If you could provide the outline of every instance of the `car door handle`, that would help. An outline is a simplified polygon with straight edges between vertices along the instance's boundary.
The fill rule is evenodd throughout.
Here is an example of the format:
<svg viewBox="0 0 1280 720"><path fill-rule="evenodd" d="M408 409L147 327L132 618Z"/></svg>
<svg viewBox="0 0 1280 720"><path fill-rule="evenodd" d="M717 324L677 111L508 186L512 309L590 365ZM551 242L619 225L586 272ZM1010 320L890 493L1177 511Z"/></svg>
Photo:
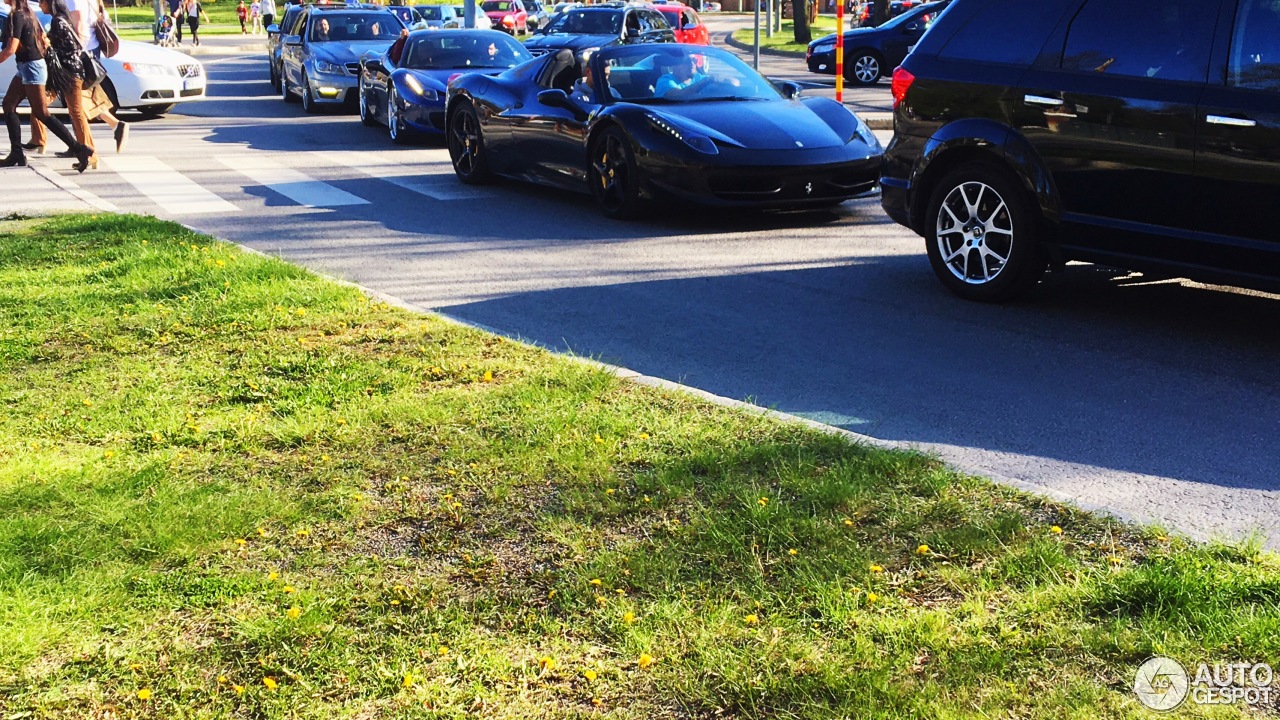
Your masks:
<svg viewBox="0 0 1280 720"><path fill-rule="evenodd" d="M1209 124L1239 127L1254 127L1258 124L1255 120L1244 118L1240 118L1216 115L1209 114L1206 118L1206 122Z"/></svg>
<svg viewBox="0 0 1280 720"><path fill-rule="evenodd" d="M1024 103L1028 105L1046 107L1058 107L1063 105L1064 101L1060 99L1051 97L1028 94L1024 96Z"/></svg>

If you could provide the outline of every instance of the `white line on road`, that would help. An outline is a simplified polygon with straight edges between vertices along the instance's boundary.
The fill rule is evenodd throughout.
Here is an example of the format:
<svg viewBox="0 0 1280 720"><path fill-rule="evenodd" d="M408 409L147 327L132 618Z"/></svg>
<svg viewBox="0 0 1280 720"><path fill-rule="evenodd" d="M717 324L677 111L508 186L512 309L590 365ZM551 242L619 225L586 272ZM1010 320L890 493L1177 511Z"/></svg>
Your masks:
<svg viewBox="0 0 1280 720"><path fill-rule="evenodd" d="M238 208L175 170L157 158L148 156L114 156L101 158L102 162L170 214L179 215L231 212L238 212Z"/></svg>
<svg viewBox="0 0 1280 720"><path fill-rule="evenodd" d="M113 203L102 198L93 193L86 190L77 183L69 178L63 176L49 168L35 163L32 169L53 184L93 207L106 212L120 212L120 208Z"/></svg>
<svg viewBox="0 0 1280 720"><path fill-rule="evenodd" d="M469 188L461 184L453 174L451 165L447 162L418 165L408 165L363 151L321 152L321 157L334 164L345 166L411 191L438 200L455 200L485 197L484 191ZM433 166L438 173L424 176L424 171Z"/></svg>
<svg viewBox="0 0 1280 720"><path fill-rule="evenodd" d="M284 196L303 206L312 207L331 207L368 204L368 201L324 182L316 180L305 174L282 163L280 158L256 153L219 156L215 160L247 176L258 184Z"/></svg>

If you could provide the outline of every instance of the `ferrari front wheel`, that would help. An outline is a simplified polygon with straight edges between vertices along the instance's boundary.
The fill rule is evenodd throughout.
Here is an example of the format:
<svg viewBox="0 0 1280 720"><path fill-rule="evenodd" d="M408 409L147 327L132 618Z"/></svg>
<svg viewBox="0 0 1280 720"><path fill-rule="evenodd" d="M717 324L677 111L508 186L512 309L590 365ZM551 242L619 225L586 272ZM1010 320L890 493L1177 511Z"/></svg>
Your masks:
<svg viewBox="0 0 1280 720"><path fill-rule="evenodd" d="M638 172L628 138L621 131L611 128L602 132L592 144L588 177L593 195L605 216L616 219L631 219L638 216L642 208L642 201L640 197Z"/></svg>
<svg viewBox="0 0 1280 720"><path fill-rule="evenodd" d="M473 106L464 100L450 118L447 136L447 145L455 173L459 180L465 184L478 185L490 182L493 176L489 166L478 116Z"/></svg>

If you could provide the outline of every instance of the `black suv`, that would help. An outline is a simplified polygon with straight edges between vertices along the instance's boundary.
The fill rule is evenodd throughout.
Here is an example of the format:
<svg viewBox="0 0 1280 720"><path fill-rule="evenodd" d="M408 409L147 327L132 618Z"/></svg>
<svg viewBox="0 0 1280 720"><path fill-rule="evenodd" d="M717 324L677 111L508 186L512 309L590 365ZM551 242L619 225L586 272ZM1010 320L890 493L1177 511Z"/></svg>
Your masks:
<svg viewBox="0 0 1280 720"><path fill-rule="evenodd" d="M1153 274L1271 290L1280 289L1280 228L1270 218L1280 205L1280 6L1273 0L1167 0L1156 4L1095 0L954 0L892 76L895 135L884 156L882 204L891 218L924 236L932 268L945 285L963 298L992 301L1010 299L1033 288L1045 269L1079 259Z"/></svg>

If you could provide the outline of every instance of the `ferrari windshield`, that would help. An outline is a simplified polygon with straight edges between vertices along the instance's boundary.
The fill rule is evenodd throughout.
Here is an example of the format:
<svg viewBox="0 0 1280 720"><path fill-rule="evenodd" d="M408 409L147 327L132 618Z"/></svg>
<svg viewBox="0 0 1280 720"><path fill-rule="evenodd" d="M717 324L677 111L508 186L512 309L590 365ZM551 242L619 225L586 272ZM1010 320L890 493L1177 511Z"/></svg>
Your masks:
<svg viewBox="0 0 1280 720"><path fill-rule="evenodd" d="M774 86L750 67L728 52L704 46L660 45L652 44L611 48L600 53L598 58L604 65L606 81L613 97L627 102L648 103L680 103L722 101L777 100L782 97Z"/></svg>
<svg viewBox="0 0 1280 720"><path fill-rule="evenodd" d="M531 59L532 55L517 41L507 36L494 33L474 33L468 32L445 35L432 34L410 40L404 52L400 67L417 69L509 68Z"/></svg>
<svg viewBox="0 0 1280 720"><path fill-rule="evenodd" d="M334 42L369 41L385 40L391 43L398 35L403 26L396 17L389 13L369 13L349 14L324 12L316 14L311 23L309 40L314 43Z"/></svg>
<svg viewBox="0 0 1280 720"><path fill-rule="evenodd" d="M602 35L616 35L620 34L623 18L623 13L614 9L603 9L575 8L562 13L555 18L547 28L547 34L579 34Z"/></svg>

